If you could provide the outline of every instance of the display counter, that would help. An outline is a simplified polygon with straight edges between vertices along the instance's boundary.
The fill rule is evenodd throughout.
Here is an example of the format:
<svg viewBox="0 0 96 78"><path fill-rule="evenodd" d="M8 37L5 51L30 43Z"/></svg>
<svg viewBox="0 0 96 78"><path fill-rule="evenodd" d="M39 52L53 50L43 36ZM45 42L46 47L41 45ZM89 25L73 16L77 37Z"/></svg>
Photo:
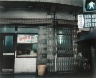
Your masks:
<svg viewBox="0 0 96 78"><path fill-rule="evenodd" d="M15 64L14 69L14 73L35 73L36 71L36 61L37 55L36 54L32 55L17 55L17 52L15 52L15 62L14 66Z"/></svg>

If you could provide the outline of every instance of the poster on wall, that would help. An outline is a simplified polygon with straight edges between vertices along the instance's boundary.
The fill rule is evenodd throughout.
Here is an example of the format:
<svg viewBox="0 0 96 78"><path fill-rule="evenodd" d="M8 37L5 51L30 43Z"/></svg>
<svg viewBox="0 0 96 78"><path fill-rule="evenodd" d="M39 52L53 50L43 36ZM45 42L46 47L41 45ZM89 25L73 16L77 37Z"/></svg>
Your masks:
<svg viewBox="0 0 96 78"><path fill-rule="evenodd" d="M18 35L17 38L17 43L37 43L38 41L37 37L39 36L37 35Z"/></svg>

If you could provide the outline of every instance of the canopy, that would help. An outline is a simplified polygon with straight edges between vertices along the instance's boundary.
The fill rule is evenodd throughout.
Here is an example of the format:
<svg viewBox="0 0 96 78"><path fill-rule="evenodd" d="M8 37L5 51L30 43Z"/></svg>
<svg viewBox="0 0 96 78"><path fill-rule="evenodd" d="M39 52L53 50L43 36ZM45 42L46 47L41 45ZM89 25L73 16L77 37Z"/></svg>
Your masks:
<svg viewBox="0 0 96 78"><path fill-rule="evenodd" d="M76 43L85 42L94 42L96 38L96 31L92 31L94 32L91 32L84 37L77 40Z"/></svg>

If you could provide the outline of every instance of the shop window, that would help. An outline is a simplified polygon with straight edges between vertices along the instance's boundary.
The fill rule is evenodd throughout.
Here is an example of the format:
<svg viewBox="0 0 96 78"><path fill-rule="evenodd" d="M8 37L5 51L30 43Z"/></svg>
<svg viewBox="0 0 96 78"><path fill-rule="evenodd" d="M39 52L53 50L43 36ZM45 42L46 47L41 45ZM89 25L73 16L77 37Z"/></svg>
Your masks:
<svg viewBox="0 0 96 78"><path fill-rule="evenodd" d="M9 53L13 52L13 36L5 36L5 43L4 41L5 48L5 52Z"/></svg>
<svg viewBox="0 0 96 78"><path fill-rule="evenodd" d="M37 47L38 39L38 35L22 34L18 34L17 39L17 53L16 53L18 58L18 56L37 56Z"/></svg>
<svg viewBox="0 0 96 78"><path fill-rule="evenodd" d="M37 44L18 44L17 47L17 55L35 55L37 52Z"/></svg>

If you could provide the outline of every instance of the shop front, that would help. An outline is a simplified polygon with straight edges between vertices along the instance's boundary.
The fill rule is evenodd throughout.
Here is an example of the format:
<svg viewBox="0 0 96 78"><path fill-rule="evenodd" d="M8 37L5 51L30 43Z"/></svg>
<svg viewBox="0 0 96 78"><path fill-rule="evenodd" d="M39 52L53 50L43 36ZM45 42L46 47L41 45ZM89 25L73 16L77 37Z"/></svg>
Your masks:
<svg viewBox="0 0 96 78"><path fill-rule="evenodd" d="M56 23L55 28L52 24L52 19L46 19L39 21L39 19L35 20L37 19L2 19L4 22L0 28L0 49L0 61L1 59L0 68L1 73L5 72L12 73L36 73L37 67L36 69L37 64L38 50L40 51L41 55L40 53L41 56L43 51L44 51L44 54L46 54L47 64L46 62L47 67L47 71L50 72L67 72L74 71L75 64L74 60L75 61L74 57L76 54L76 46L75 44L77 27L73 21L68 21L64 20L63 22L59 22L62 20L58 20L57 19L58 23ZM17 24L10 24L9 25L10 21L12 21ZM74 25L68 24L69 23L74 23ZM47 45L45 46L41 46L41 42L42 44L43 45ZM44 50L39 50L43 47ZM6 59L5 56L7 56L8 57ZM6 22L6 27L5 25ZM18 22L19 20L19 24ZM43 39L44 37L44 41ZM10 52L9 50L10 48ZM5 69L4 67L5 65ZM36 24L33 24L34 23ZM6 54L7 52L7 55ZM3 60L4 59L6 60ZM9 64L11 65L8 65ZM11 67L8 67L9 66Z"/></svg>
<svg viewBox="0 0 96 78"><path fill-rule="evenodd" d="M0 60L1 60L0 63L0 72L3 73L36 73L36 65L37 51L38 35L38 27L33 28L35 27L28 28L22 27L6 26L8 27L4 26L2 27L0 27L0 31L1 29L0 34L0 57L1 55Z"/></svg>
<svg viewBox="0 0 96 78"><path fill-rule="evenodd" d="M74 56L76 56L77 49L76 51L77 45L76 47L77 44L73 43L76 41L77 29L77 20L76 18L78 13L81 12L80 7L69 5L63 5L59 3L50 2L50 3L45 2L41 2L35 1L37 2L31 1L2 1L0 4L1 5L0 10L0 70L1 74L3 72L22 73L32 73L36 72L37 59L39 52L41 53L40 55L42 56L42 51L45 55L47 60L47 68L48 72L53 72L62 71L66 72L67 71L73 71L74 63ZM39 49L43 49L44 50L39 50ZM48 36L47 37L47 38L44 37Z"/></svg>

